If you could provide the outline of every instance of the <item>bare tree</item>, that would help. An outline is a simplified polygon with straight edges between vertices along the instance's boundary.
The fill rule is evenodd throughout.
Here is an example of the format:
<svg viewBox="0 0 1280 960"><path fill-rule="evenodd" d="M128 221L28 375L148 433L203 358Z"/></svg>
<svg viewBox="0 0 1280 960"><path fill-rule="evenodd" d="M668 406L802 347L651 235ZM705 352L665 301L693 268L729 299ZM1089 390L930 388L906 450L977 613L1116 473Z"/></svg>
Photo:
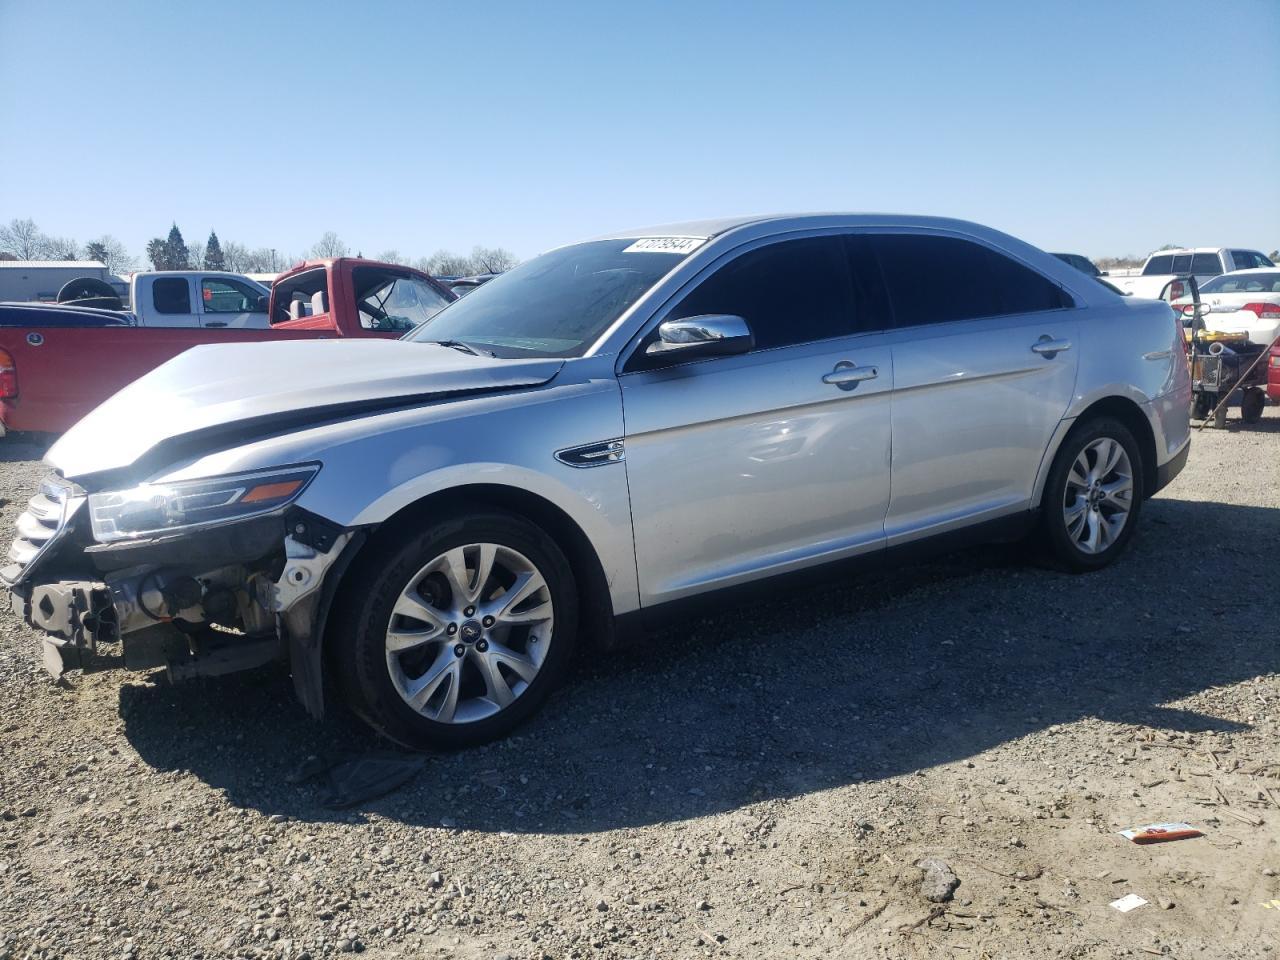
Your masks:
<svg viewBox="0 0 1280 960"><path fill-rule="evenodd" d="M409 265L410 262L408 258L400 254L399 250L391 249L382 252L375 257L376 260L387 263L391 263L405 265Z"/></svg>
<svg viewBox="0 0 1280 960"><path fill-rule="evenodd" d="M45 237L43 256L48 259L53 260L75 261L81 259L81 248L78 242L72 238L54 237Z"/></svg>
<svg viewBox="0 0 1280 960"><path fill-rule="evenodd" d="M349 248L343 243L335 232L328 230L310 250L310 255L317 258L343 257L349 255Z"/></svg>
<svg viewBox="0 0 1280 960"><path fill-rule="evenodd" d="M110 234L106 234L91 242L86 247L85 258L102 262L112 274L119 275L134 269L136 262L121 242Z"/></svg>
<svg viewBox="0 0 1280 960"><path fill-rule="evenodd" d="M202 269L207 247L205 243L198 241L193 241L187 245L188 261L191 269Z"/></svg>
<svg viewBox="0 0 1280 960"><path fill-rule="evenodd" d="M0 249L12 253L18 260L29 260L40 259L45 256L46 239L33 220L15 218L6 226L0 226Z"/></svg>
<svg viewBox="0 0 1280 960"><path fill-rule="evenodd" d="M478 246L473 248L471 259L477 273L501 273L514 267L519 264L519 259L511 252L503 248L489 248Z"/></svg>
<svg viewBox="0 0 1280 960"><path fill-rule="evenodd" d="M250 253L247 247L237 242L231 240L221 243L224 262L224 267L227 271L241 273L253 271L250 265Z"/></svg>
<svg viewBox="0 0 1280 960"><path fill-rule="evenodd" d="M456 254L444 249L435 252L429 257L419 261L421 269L434 276L465 276L475 272L473 261L468 257Z"/></svg>

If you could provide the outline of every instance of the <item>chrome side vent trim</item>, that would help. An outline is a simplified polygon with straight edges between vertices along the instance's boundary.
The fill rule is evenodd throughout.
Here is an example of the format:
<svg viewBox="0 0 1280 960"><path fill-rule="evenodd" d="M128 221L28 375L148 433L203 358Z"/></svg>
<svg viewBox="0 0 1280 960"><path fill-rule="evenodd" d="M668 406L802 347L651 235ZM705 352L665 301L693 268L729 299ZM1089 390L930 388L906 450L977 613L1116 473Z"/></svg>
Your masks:
<svg viewBox="0 0 1280 960"><path fill-rule="evenodd" d="M625 460L624 440L617 438L564 449L555 453L556 459L569 466L579 468L596 467Z"/></svg>

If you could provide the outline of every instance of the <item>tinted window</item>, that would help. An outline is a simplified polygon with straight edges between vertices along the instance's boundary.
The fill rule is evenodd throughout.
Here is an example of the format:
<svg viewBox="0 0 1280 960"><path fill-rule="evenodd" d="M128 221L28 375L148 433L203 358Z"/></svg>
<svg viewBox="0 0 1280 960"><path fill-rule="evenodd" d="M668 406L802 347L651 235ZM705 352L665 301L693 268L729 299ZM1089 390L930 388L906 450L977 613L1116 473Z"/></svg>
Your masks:
<svg viewBox="0 0 1280 960"><path fill-rule="evenodd" d="M201 280L201 291L205 313L230 313L234 314L257 311L257 300L263 293L243 283L227 279L206 277Z"/></svg>
<svg viewBox="0 0 1280 960"><path fill-rule="evenodd" d="M1151 257L1148 261L1143 271L1143 275L1162 275L1172 273L1173 255L1157 255Z"/></svg>
<svg viewBox="0 0 1280 960"><path fill-rule="evenodd" d="M190 301L188 280L184 277L171 277L169 278L156 278L153 282L153 303L156 312L162 314L191 314L192 310Z"/></svg>
<svg viewBox="0 0 1280 960"><path fill-rule="evenodd" d="M1258 268L1263 268L1275 266L1269 258L1256 251L1234 250L1230 252L1234 263L1235 270Z"/></svg>
<svg viewBox="0 0 1280 960"><path fill-rule="evenodd" d="M1193 255L1191 263L1190 272L1196 275L1206 275L1215 276L1223 272L1219 256L1215 253L1202 253Z"/></svg>
<svg viewBox="0 0 1280 960"><path fill-rule="evenodd" d="M676 253L650 241L626 239L587 242L553 250L500 275L450 305L409 338L416 341L455 340L479 345L501 356L580 356L614 321L696 247L697 243L674 244Z"/></svg>
<svg viewBox="0 0 1280 960"><path fill-rule="evenodd" d="M1192 258L1190 254L1175 254L1172 259L1172 263L1171 272L1175 274L1183 274L1189 272Z"/></svg>
<svg viewBox="0 0 1280 960"><path fill-rule="evenodd" d="M721 267L699 284L669 315L669 320L709 314L729 314L744 317L754 333L757 349L767 349L849 335L854 331L850 284L842 242L840 237L817 237L775 243L743 254Z"/></svg>
<svg viewBox="0 0 1280 960"><path fill-rule="evenodd" d="M947 237L911 235L878 235L871 238L876 248L893 307L895 326L904 327L1018 313L1026 313L1063 308L1071 303L1062 290L1043 276L1001 254L973 242Z"/></svg>

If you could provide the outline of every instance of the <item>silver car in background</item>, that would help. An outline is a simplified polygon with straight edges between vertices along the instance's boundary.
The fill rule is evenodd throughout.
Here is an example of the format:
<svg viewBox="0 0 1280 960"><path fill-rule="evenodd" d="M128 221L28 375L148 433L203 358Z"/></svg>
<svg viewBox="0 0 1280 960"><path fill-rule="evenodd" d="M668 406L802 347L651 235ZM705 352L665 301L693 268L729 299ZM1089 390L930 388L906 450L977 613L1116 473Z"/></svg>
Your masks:
<svg viewBox="0 0 1280 960"><path fill-rule="evenodd" d="M165 666L176 680L288 659L301 702L319 716L328 679L372 726L404 744L460 746L501 736L530 714L587 646L607 647L660 613L780 574L812 575L832 561L882 561L888 554L971 539L1035 535L1066 569L1092 571L1116 559L1134 533L1143 501L1175 477L1188 455L1190 385L1180 329L1168 304L1121 297L1049 254L972 222L905 216L807 215L696 222L625 232L553 250L481 286L399 341L303 341L195 347L127 387L70 430L47 454L52 473L21 518L4 576L25 619L42 630L49 669Z"/></svg>

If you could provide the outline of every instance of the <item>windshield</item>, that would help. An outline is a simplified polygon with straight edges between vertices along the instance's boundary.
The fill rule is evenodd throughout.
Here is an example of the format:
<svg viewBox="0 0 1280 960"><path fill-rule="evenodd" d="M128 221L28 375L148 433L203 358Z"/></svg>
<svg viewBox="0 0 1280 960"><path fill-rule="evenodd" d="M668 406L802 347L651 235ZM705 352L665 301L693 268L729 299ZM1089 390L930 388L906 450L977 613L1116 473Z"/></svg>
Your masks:
<svg viewBox="0 0 1280 960"><path fill-rule="evenodd" d="M1200 287L1201 293L1251 293L1262 292L1267 293L1280 292L1280 271L1272 272L1264 272L1244 274L1224 274L1209 280Z"/></svg>
<svg viewBox="0 0 1280 960"><path fill-rule="evenodd" d="M482 348L500 357L580 357L606 329L689 252L654 252L651 245L628 239L585 242L551 251L492 279L450 305L406 338L417 341L458 341Z"/></svg>

